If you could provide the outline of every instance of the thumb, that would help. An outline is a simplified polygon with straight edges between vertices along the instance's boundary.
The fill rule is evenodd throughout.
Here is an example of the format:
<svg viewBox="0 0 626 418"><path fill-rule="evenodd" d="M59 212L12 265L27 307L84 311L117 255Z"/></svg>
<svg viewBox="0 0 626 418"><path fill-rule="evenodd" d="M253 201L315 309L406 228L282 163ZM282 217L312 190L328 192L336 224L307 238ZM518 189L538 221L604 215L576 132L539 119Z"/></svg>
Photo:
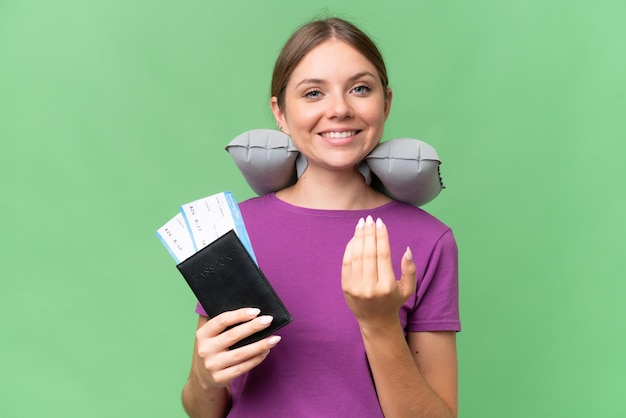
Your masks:
<svg viewBox="0 0 626 418"><path fill-rule="evenodd" d="M416 268L411 250L408 246L402 258L401 265L401 277L398 282L398 286L404 298L407 298L416 291Z"/></svg>

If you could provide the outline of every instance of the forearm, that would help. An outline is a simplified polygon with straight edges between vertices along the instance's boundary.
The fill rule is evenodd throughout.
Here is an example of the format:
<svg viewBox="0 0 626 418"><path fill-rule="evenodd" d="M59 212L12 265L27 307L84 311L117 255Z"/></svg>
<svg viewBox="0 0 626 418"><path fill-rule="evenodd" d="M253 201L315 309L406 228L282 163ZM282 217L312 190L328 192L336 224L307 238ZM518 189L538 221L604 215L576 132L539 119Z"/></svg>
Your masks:
<svg viewBox="0 0 626 418"><path fill-rule="evenodd" d="M444 417L449 418L457 415L430 386L421 374L407 343L403 332L399 324L389 327L381 327L373 329L361 326L361 331L366 351L372 372L380 404L384 414L387 418L402 417L432 418Z"/></svg>
<svg viewBox="0 0 626 418"><path fill-rule="evenodd" d="M231 400L229 392L227 388L202 388L198 381L191 375L184 387L182 393L182 400L183 406L188 416L192 418L222 418L226 416L230 407Z"/></svg>

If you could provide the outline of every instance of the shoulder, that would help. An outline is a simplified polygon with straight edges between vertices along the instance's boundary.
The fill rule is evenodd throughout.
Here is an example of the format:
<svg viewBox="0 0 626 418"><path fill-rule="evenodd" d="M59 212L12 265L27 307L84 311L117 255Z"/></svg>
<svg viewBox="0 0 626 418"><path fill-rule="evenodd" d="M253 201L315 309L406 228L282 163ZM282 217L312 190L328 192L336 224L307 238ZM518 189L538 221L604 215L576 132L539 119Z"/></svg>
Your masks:
<svg viewBox="0 0 626 418"><path fill-rule="evenodd" d="M262 196L258 196L250 198L239 203L240 207L255 207L259 205L267 205L269 202L269 198L268 200L269 195L260 195Z"/></svg>
<svg viewBox="0 0 626 418"><path fill-rule="evenodd" d="M268 228L275 228L286 222L294 222L294 219L299 219L299 214L280 201L272 194L267 194L242 201L239 205L242 217L248 228L253 229L260 228L264 230Z"/></svg>
<svg viewBox="0 0 626 418"><path fill-rule="evenodd" d="M262 195L245 200L239 203L240 209L244 215L247 213L253 214L257 214L266 212L270 210L277 210L277 208L272 195Z"/></svg>
<svg viewBox="0 0 626 418"><path fill-rule="evenodd" d="M441 235L452 229L436 217L425 210L405 203L398 202L394 202L388 205L388 209L381 215L387 217L383 221L388 225L394 225L403 226L406 228L418 228L422 233L427 232Z"/></svg>
<svg viewBox="0 0 626 418"><path fill-rule="evenodd" d="M398 202L395 202L387 206L386 210L380 213L380 217L387 227L392 245L405 246L410 246L414 253L419 251L425 254L429 254L437 248L440 247L446 248L454 252L456 247L456 242L451 228L446 224L425 210L411 205Z"/></svg>

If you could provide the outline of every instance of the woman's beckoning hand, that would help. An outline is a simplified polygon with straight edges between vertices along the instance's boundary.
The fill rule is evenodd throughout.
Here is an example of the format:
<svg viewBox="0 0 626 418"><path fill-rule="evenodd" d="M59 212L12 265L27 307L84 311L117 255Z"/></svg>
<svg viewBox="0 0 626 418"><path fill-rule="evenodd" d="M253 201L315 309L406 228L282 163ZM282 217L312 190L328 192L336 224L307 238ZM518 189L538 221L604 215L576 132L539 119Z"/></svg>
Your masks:
<svg viewBox="0 0 626 418"><path fill-rule="evenodd" d="M403 303L415 292L416 284L416 270L411 251L408 247L403 255L401 265L402 276L397 281L392 265L388 233L386 227L380 218L374 222L370 215L365 221L362 217L356 227L354 235L347 245L344 254L342 268L342 287L347 304L355 316L361 326L373 327L382 326L398 322L398 312Z"/></svg>

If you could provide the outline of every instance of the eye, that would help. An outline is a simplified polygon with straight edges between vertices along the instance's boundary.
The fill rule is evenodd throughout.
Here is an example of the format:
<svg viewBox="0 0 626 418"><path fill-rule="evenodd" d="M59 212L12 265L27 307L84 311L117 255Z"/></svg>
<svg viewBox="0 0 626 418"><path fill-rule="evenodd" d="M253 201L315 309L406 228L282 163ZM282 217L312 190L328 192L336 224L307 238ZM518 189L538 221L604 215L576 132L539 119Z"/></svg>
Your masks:
<svg viewBox="0 0 626 418"><path fill-rule="evenodd" d="M371 89L368 85L362 84L363 85L358 85L354 87L352 91L356 94L359 95L367 95L371 90Z"/></svg>
<svg viewBox="0 0 626 418"><path fill-rule="evenodd" d="M303 96L306 98L312 99L316 99L321 97L321 91L319 90L313 89L315 90L310 90L306 92L305 92Z"/></svg>

